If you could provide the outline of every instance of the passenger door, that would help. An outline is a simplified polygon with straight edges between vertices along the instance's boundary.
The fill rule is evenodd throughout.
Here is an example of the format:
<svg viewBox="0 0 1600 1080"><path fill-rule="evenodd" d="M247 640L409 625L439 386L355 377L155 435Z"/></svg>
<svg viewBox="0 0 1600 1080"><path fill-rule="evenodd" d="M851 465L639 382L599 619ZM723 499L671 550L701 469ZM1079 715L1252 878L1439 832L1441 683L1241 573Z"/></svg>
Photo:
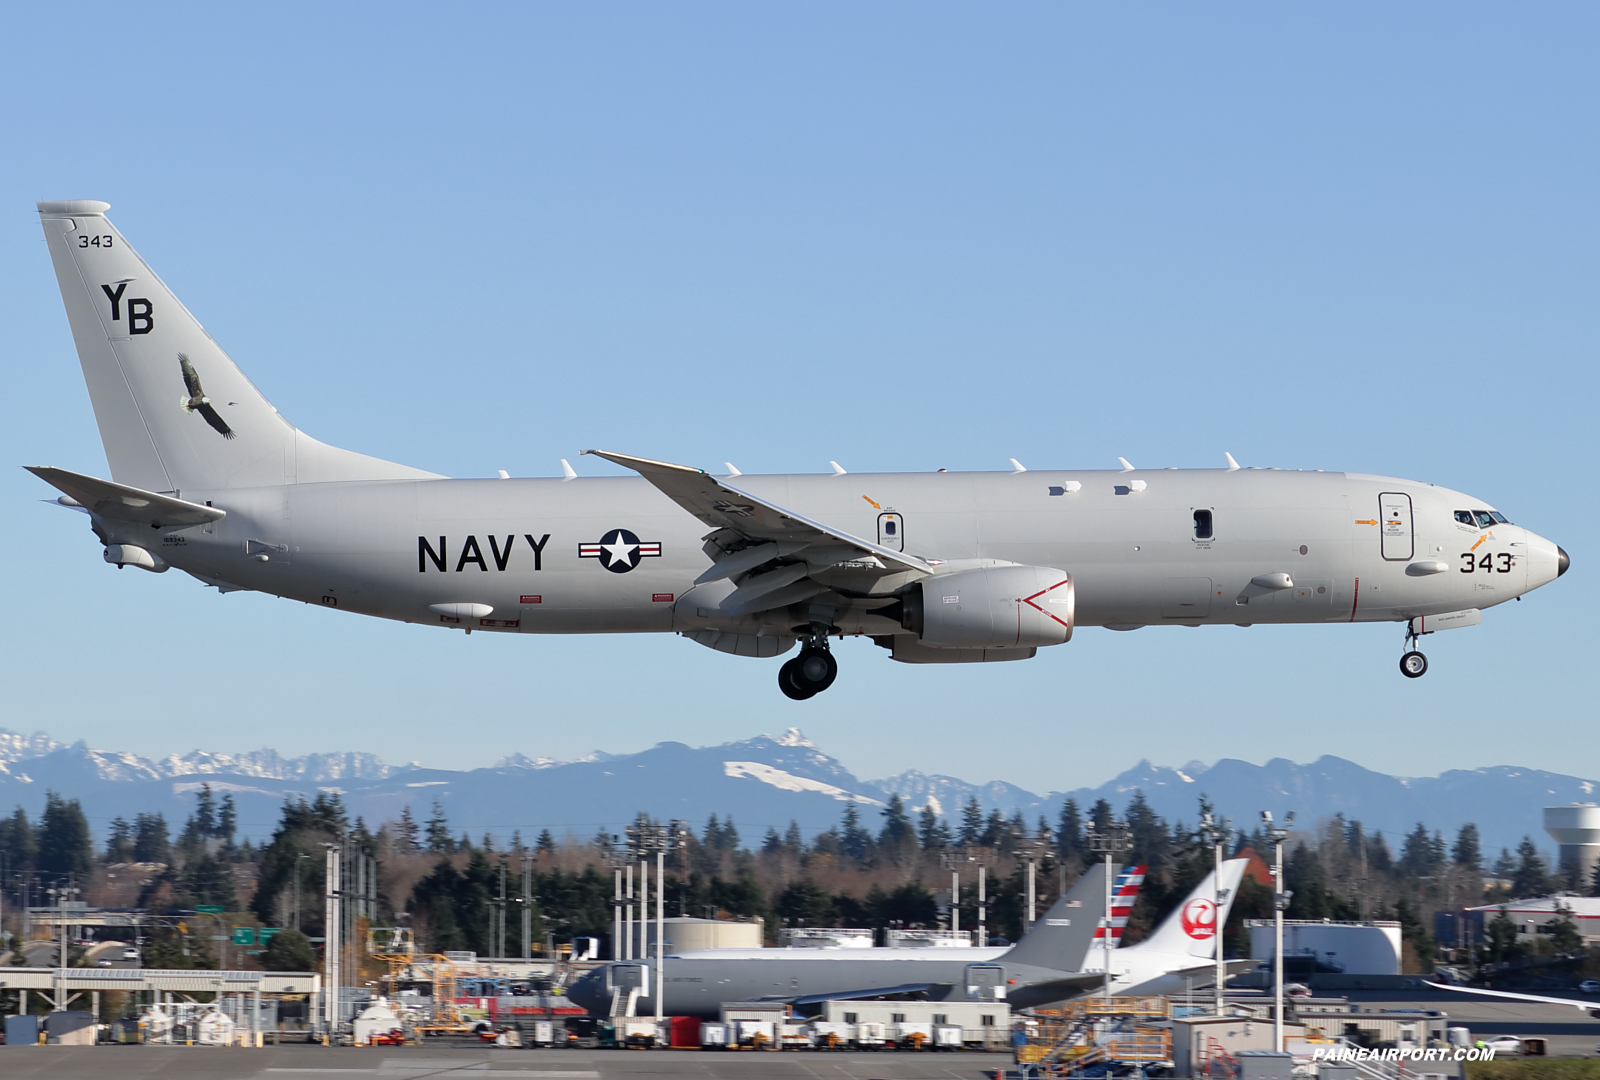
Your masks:
<svg viewBox="0 0 1600 1080"><path fill-rule="evenodd" d="M1414 551L1412 504L1409 495L1401 493L1381 493L1380 497L1380 523L1382 557L1386 560L1398 561L1412 559Z"/></svg>

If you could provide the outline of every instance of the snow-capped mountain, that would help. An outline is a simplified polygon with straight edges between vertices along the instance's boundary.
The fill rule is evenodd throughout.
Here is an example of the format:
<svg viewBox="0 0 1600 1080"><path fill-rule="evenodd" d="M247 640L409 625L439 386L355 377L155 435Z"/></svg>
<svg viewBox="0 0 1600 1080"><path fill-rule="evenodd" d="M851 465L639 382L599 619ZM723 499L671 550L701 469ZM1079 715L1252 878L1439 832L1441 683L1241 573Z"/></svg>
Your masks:
<svg viewBox="0 0 1600 1080"><path fill-rule="evenodd" d="M1262 765L1232 759L1172 767L1142 761L1098 787L1037 794L1003 781L975 782L912 770L881 780L862 780L794 728L783 732L700 749L669 741L637 753L614 755L597 750L571 762L514 753L487 768L461 771L387 765L375 755L358 751L286 757L270 749L231 754L204 750L157 759L0 730L0 811L14 802L37 815L49 789L81 801L97 831L104 833L113 817L160 811L176 827L189 814L202 783L232 794L239 807L241 834L259 839L271 834L284 799L311 798L320 790L340 792L351 812L373 825L397 818L408 804L418 821L430 816L437 801L456 833L493 834L501 845L517 830L529 842L541 830L587 838L601 832L618 833L641 810L661 819L684 818L699 828L712 813L736 823L746 844L755 844L770 826L782 833L792 819L809 835L838 824L846 803L854 804L864 823L873 828L891 797L898 794L912 813L928 805L953 821L972 797L984 812L1021 813L1030 828L1041 816L1054 825L1066 798L1074 798L1084 814L1102 797L1120 814L1137 791L1168 821L1193 824L1202 793L1243 828L1253 828L1261 809L1294 810L1305 827L1340 812L1397 841L1419 821L1448 835L1469 820L1479 825L1488 855L1529 835L1546 848L1541 807L1594 798L1595 781L1508 765L1447 772L1437 777L1396 778L1330 755L1304 765L1277 758Z"/></svg>

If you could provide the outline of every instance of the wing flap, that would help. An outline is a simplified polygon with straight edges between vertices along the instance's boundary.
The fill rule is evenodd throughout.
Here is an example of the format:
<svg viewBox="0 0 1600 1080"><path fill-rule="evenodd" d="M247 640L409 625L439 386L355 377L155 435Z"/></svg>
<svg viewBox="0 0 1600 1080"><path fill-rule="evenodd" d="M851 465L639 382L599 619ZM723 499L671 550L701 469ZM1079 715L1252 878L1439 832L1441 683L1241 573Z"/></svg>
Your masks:
<svg viewBox="0 0 1600 1080"><path fill-rule="evenodd" d="M192 526L221 520L227 516L223 510L53 467L27 466L27 470L67 495L91 513L104 518L148 525L156 528Z"/></svg>
<svg viewBox="0 0 1600 1080"><path fill-rule="evenodd" d="M583 451L635 471L705 524L732 531L752 541L802 545L843 544L855 551L875 556L887 572L914 572L924 576L933 573L927 561L880 545L816 521L709 475L703 470L611 452L590 449Z"/></svg>

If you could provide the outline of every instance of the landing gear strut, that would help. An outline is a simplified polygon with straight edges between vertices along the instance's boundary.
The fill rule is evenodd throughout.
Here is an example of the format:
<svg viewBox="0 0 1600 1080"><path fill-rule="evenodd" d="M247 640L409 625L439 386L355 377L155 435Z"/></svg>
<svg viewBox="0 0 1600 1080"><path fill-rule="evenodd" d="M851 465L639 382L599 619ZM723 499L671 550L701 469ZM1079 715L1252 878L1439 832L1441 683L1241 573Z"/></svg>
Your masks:
<svg viewBox="0 0 1600 1080"><path fill-rule="evenodd" d="M827 645L826 635L815 635L802 649L798 655L785 662L780 669L778 679L780 688L785 695L794 700L806 700L831 686L838 674L838 665Z"/></svg>
<svg viewBox="0 0 1600 1080"><path fill-rule="evenodd" d="M1409 623L1406 635L1406 651L1400 659L1399 666L1403 675L1411 679L1419 678L1428 671L1428 662L1426 656L1415 648L1420 637L1411 630Z"/></svg>

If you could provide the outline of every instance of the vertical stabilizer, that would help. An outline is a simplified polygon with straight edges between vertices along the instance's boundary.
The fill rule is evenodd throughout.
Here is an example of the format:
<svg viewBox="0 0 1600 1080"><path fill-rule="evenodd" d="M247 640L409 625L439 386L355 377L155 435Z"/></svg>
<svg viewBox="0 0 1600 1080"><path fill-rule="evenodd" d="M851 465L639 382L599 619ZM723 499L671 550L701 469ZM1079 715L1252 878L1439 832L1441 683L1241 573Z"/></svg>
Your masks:
<svg viewBox="0 0 1600 1080"><path fill-rule="evenodd" d="M1058 899L1009 951L998 958L999 962L1048 968L1066 972L1082 971L1091 947L1099 948L1096 939L1106 912L1106 866L1097 862L1085 872L1065 895Z"/></svg>
<svg viewBox="0 0 1600 1080"><path fill-rule="evenodd" d="M300 432L282 418L104 216L109 204L88 200L37 203L49 249L113 478L120 483L150 491L211 490L333 480L424 478L435 475L324 445Z"/></svg>
<svg viewBox="0 0 1600 1080"><path fill-rule="evenodd" d="M1180 906L1172 911L1148 938L1128 949L1162 953L1181 954L1213 960L1219 938L1240 885L1248 859L1231 859L1223 862L1221 869L1221 890L1215 887L1216 872L1211 872L1191 891Z"/></svg>

